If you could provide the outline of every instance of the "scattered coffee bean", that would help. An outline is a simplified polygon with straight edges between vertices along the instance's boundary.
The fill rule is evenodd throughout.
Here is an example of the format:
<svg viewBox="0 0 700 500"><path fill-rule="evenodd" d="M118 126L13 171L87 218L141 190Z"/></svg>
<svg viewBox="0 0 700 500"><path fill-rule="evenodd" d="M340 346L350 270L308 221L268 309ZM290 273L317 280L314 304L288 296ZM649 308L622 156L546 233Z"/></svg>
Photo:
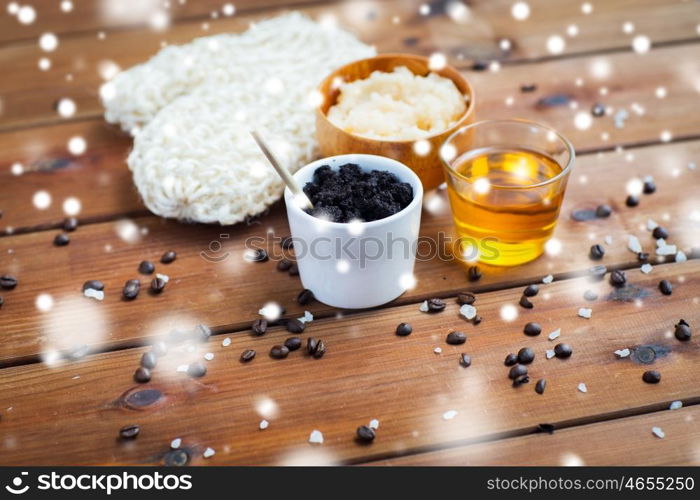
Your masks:
<svg viewBox="0 0 700 500"><path fill-rule="evenodd" d="M482 273L479 267L475 265L476 266L470 266L468 272L468 277L469 281L473 281L471 282L477 281L482 277Z"/></svg>
<svg viewBox="0 0 700 500"><path fill-rule="evenodd" d="M297 302L301 305L306 305L310 303L315 299L314 295L312 291L308 289L304 289L298 294L297 298Z"/></svg>
<svg viewBox="0 0 700 500"><path fill-rule="evenodd" d="M649 253L645 252L639 252L638 251L637 256L638 261L643 262L647 262L649 259Z"/></svg>
<svg viewBox="0 0 700 500"><path fill-rule="evenodd" d="M595 213L597 217L602 218L606 218L610 216L612 212L612 208L609 205L605 204L600 204L596 209Z"/></svg>
<svg viewBox="0 0 700 500"><path fill-rule="evenodd" d="M448 334L446 338L446 342L451 345L459 345L465 343L467 338L465 334L462 332L457 331L453 331Z"/></svg>
<svg viewBox="0 0 700 500"><path fill-rule="evenodd" d="M1 308L4 303L4 301L3 297L0 296L0 306Z"/></svg>
<svg viewBox="0 0 700 500"><path fill-rule="evenodd" d="M313 357L317 359L319 359L324 356L326 352L326 348L325 343L320 338L317 343L317 346L315 352L313 353Z"/></svg>
<svg viewBox="0 0 700 500"><path fill-rule="evenodd" d="M655 192L656 190L656 186L653 180L649 179L648 179L644 181L643 186L643 193L646 194L651 194Z"/></svg>
<svg viewBox="0 0 700 500"><path fill-rule="evenodd" d="M591 110L591 114L595 117L601 117L605 115L606 111L606 109L604 105L600 103L596 103L592 106Z"/></svg>
<svg viewBox="0 0 700 500"><path fill-rule="evenodd" d="M140 432L140 426L133 424L131 425L127 425L123 427L119 430L119 437L124 440L128 440L136 438Z"/></svg>
<svg viewBox="0 0 700 500"><path fill-rule="evenodd" d="M271 348L270 352L270 356L275 359L283 359L287 357L289 353L289 349L285 346L276 345Z"/></svg>
<svg viewBox="0 0 700 500"><path fill-rule="evenodd" d="M675 326L675 330L674 334L677 339L681 341L686 341L690 340L691 336L691 329L687 322L681 319L679 323Z"/></svg>
<svg viewBox="0 0 700 500"><path fill-rule="evenodd" d="M592 280L597 281L602 280L607 272L607 268L603 265L593 266L593 267L589 268L588 273Z"/></svg>
<svg viewBox="0 0 700 500"><path fill-rule="evenodd" d="M583 295L584 299L588 301L592 301L597 300L598 296L598 294L591 290L586 290Z"/></svg>
<svg viewBox="0 0 700 500"><path fill-rule="evenodd" d="M412 327L410 324L406 323L401 323L397 326L396 331L396 335L401 336L407 336L411 334L412 332Z"/></svg>
<svg viewBox="0 0 700 500"><path fill-rule="evenodd" d="M667 239L669 235L668 231L664 228L662 226L658 226L653 230L652 234L655 239Z"/></svg>
<svg viewBox="0 0 700 500"><path fill-rule="evenodd" d="M640 201L639 197L632 195L628 195L625 202L628 207L634 207L638 206Z"/></svg>
<svg viewBox="0 0 700 500"><path fill-rule="evenodd" d="M268 324L267 320L263 319L258 319L253 322L253 323L251 328L253 332L254 333L259 336L265 334L267 330Z"/></svg>
<svg viewBox="0 0 700 500"><path fill-rule="evenodd" d="M537 89L537 85L533 83L534 84L522 84L520 88L521 92L526 93L533 92Z"/></svg>
<svg viewBox="0 0 700 500"><path fill-rule="evenodd" d="M609 280L610 284L615 287L618 288L625 286L626 282L626 275L624 271L615 270L611 272Z"/></svg>
<svg viewBox="0 0 700 500"><path fill-rule="evenodd" d="M136 279L126 281L122 293L124 298L128 300L132 300L137 297L140 291L140 285L141 287L140 281Z"/></svg>
<svg viewBox="0 0 700 500"><path fill-rule="evenodd" d="M504 365L507 366L511 366L515 365L518 361L518 357L517 355L513 353L509 353L506 357L504 361Z"/></svg>
<svg viewBox="0 0 700 500"><path fill-rule="evenodd" d="M175 449L177 450L172 450L165 455L164 460L164 464L169 467L178 466L178 467L187 465L190 459L189 453L183 449Z"/></svg>
<svg viewBox="0 0 700 500"><path fill-rule="evenodd" d="M277 265L277 269L280 271L288 271L292 265L292 262L287 259L283 259L279 261Z"/></svg>
<svg viewBox="0 0 700 500"><path fill-rule="evenodd" d="M287 236L282 238L280 243L282 248L286 250L293 249L293 239L291 236Z"/></svg>
<svg viewBox="0 0 700 500"><path fill-rule="evenodd" d="M522 295L519 301L519 305L524 308L528 309L532 309L534 306L530 300L524 295Z"/></svg>
<svg viewBox="0 0 700 500"><path fill-rule="evenodd" d="M461 353L459 359L459 364L463 367L469 367L471 364L471 358L468 354L464 353Z"/></svg>
<svg viewBox="0 0 700 500"><path fill-rule="evenodd" d="M296 263L292 263L288 270L289 275L292 276L297 276L299 275L299 271L298 266Z"/></svg>
<svg viewBox="0 0 700 500"><path fill-rule="evenodd" d="M312 337L311 337L307 339L307 350L308 354L312 355L315 353L318 346L318 340Z"/></svg>
<svg viewBox="0 0 700 500"><path fill-rule="evenodd" d="M150 370L156 368L157 361L155 353L150 351L144 353L141 358L141 363L140 361L141 366Z"/></svg>
<svg viewBox="0 0 700 500"><path fill-rule="evenodd" d="M78 219L74 217L70 217L65 219L62 226L64 231L69 232L75 231L77 229L79 222L78 224Z"/></svg>
<svg viewBox="0 0 700 500"><path fill-rule="evenodd" d="M243 362L248 362L252 360L255 356L256 355L256 351L252 349L246 349L241 353L240 360Z"/></svg>
<svg viewBox="0 0 700 500"><path fill-rule="evenodd" d="M520 364L516 364L515 366L511 367L511 368L508 375L510 379L514 380L524 375L527 375L528 371L526 367L525 366Z"/></svg>
<svg viewBox="0 0 700 500"><path fill-rule="evenodd" d="M658 287L662 294L667 295L671 295L673 291L673 288L671 283L667 280L662 280L661 282L660 280Z"/></svg>
<svg viewBox="0 0 700 500"><path fill-rule="evenodd" d="M539 291L539 287L535 284L531 284L526 287L523 292L523 295L527 297L533 297L537 295Z"/></svg>
<svg viewBox="0 0 700 500"><path fill-rule="evenodd" d="M166 282L162 278L156 277L151 282L150 286L152 293L157 294L161 294L164 289L166 285Z"/></svg>
<svg viewBox="0 0 700 500"><path fill-rule="evenodd" d="M438 298L432 298L427 300L428 312L434 313L443 311L446 307L446 303L442 300Z"/></svg>
<svg viewBox="0 0 700 500"><path fill-rule="evenodd" d="M104 289L104 283L98 280L89 280L85 282L84 281L82 288L83 292L87 289L93 289L99 291L103 291Z"/></svg>
<svg viewBox="0 0 700 500"><path fill-rule="evenodd" d="M472 64L472 70L477 71L483 71L487 69L488 69L489 65L487 62L481 61L477 61Z"/></svg>
<svg viewBox="0 0 700 500"><path fill-rule="evenodd" d="M534 350L528 347L526 347L519 350L517 357L518 362L523 365L532 363L535 358L535 354Z"/></svg>
<svg viewBox="0 0 700 500"><path fill-rule="evenodd" d="M170 251L165 252L161 257L160 261L164 264L168 264L174 262L176 259L177 255L175 251L170 250Z"/></svg>
<svg viewBox="0 0 700 500"><path fill-rule="evenodd" d="M303 332L306 326L304 322L302 322L297 319L291 319L286 321L286 328L288 332L297 334Z"/></svg>
<svg viewBox="0 0 700 500"><path fill-rule="evenodd" d="M529 336L536 336L541 334L541 327L538 323L530 322L525 325L524 329L524 333Z"/></svg>
<svg viewBox="0 0 700 500"><path fill-rule="evenodd" d="M479 325L482 321L482 317L477 314L477 316L476 314L472 320L472 323L475 325Z"/></svg>
<svg viewBox="0 0 700 500"><path fill-rule="evenodd" d="M154 264L152 262L144 260L140 263L138 267L138 271L142 274L151 274L154 272L155 268Z"/></svg>
<svg viewBox="0 0 700 500"><path fill-rule="evenodd" d="M375 430L371 427L365 425L361 425L363 426L358 427L356 431L357 439L362 442L368 443L373 441L376 436Z"/></svg>
<svg viewBox="0 0 700 500"><path fill-rule="evenodd" d="M18 280L13 276L9 275L2 275L4 276L0 276L0 288L8 290L14 289L17 285L18 284Z"/></svg>
<svg viewBox="0 0 700 500"><path fill-rule="evenodd" d="M253 262L264 262L268 260L269 256L266 250L262 249L255 249L247 252L245 256L246 260Z"/></svg>
<svg viewBox="0 0 700 500"><path fill-rule="evenodd" d="M473 293L469 292L462 292L458 294L457 299L458 304L463 305L472 305L475 303L476 299L475 295Z"/></svg>
<svg viewBox="0 0 700 500"><path fill-rule="evenodd" d="M565 343L559 343L554 348L555 355L557 358L564 359L569 358L572 354L572 350L571 346Z"/></svg>
<svg viewBox="0 0 700 500"><path fill-rule="evenodd" d="M139 383L148 383L151 379L151 373L149 369L142 366L135 371L134 376L134 380Z"/></svg>
<svg viewBox="0 0 700 500"><path fill-rule="evenodd" d="M655 370L649 370L644 372L642 377L643 381L650 384L654 384L659 383L661 379L661 375L659 371Z"/></svg>
<svg viewBox="0 0 700 500"><path fill-rule="evenodd" d="M190 377L195 378L201 378L207 373L207 369L205 365L201 361L197 361L192 363L188 366L187 373Z"/></svg>
<svg viewBox="0 0 700 500"><path fill-rule="evenodd" d="M290 337L285 340L284 345L290 352L298 350L302 345L302 339L299 337Z"/></svg>
<svg viewBox="0 0 700 500"><path fill-rule="evenodd" d="M70 243L70 239L67 234L63 233L59 233L61 234L56 235L52 243L56 246L65 246L69 244Z"/></svg>
<svg viewBox="0 0 700 500"><path fill-rule="evenodd" d="M536 384L535 387L535 391L540 395L544 393L546 388L546 379L539 379Z"/></svg>
<svg viewBox="0 0 700 500"><path fill-rule="evenodd" d="M524 384L529 382L529 377L526 373L525 375L521 375L515 378L512 383L513 387L517 387Z"/></svg>
<svg viewBox="0 0 700 500"><path fill-rule="evenodd" d="M602 259L605 253L605 251L601 244L596 244L592 246L591 245L589 255L592 260L598 260Z"/></svg>

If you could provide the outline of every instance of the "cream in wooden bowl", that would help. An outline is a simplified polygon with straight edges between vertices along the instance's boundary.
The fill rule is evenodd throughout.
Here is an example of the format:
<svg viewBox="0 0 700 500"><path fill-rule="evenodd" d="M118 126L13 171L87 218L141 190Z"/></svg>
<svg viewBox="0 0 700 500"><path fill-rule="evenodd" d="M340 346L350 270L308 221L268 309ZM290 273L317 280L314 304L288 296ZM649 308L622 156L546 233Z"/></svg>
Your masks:
<svg viewBox="0 0 700 500"><path fill-rule="evenodd" d="M445 180L439 156L439 150L446 138L455 130L474 121L474 93L467 80L455 69L449 66L431 71L428 58L414 55L396 54L384 54L372 58L356 61L338 69L327 77L318 88L324 100L317 110L316 132L322 156L356 153L373 154L389 157L404 163L417 173L425 189L435 188Z"/></svg>

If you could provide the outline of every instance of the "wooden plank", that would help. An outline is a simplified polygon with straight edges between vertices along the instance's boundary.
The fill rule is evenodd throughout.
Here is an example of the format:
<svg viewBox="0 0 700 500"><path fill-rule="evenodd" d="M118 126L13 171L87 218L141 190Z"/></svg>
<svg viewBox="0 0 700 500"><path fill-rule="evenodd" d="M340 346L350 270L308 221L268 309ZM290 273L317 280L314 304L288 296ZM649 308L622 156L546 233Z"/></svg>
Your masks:
<svg viewBox="0 0 700 500"><path fill-rule="evenodd" d="M144 349L140 348L91 356L81 362L52 365L36 364L4 369L0 384L3 436L0 464L150 464L162 462L172 439L181 437L195 464L356 463L421 450L530 433L541 423L568 426L664 409L673 399L695 404L700 401L697 380L700 355L697 338L682 343L668 333L681 317L696 327L699 321L700 261L657 266L652 274L630 273L631 283L650 294L639 302L608 300L609 284L600 283L601 298L592 304L592 319L577 317L582 291L592 285L584 278L556 282L541 289L534 310L522 311L514 322L501 320L502 305L518 301L520 288L480 294L475 305L485 320L476 328L458 316L458 305L451 301L445 312L435 315L420 313L416 304L313 322L302 336L323 338L328 352L320 361L295 351L284 361L267 357L270 348L290 335L276 327L261 338L244 334L232 335L229 347L222 347L223 336L214 336L207 344L172 349L159 363L151 383L139 386L130 379ZM525 345L536 350L536 359L529 369L533 382L513 389L502 359ZM202 356L206 351L214 354L205 377L194 381L175 369ZM573 346L572 358L545 360L544 351L553 347L546 335L559 327L562 333L558 340ZM651 365L641 364L636 356L617 360L613 350L650 346L659 352ZM369 447L354 442L355 427L379 419L378 439ZM120 427L135 423L143 428L135 442L119 443L115 438ZM469 334L465 346L446 345L445 334L456 328ZM524 336L521 329L526 321L540 321L544 333L537 337ZM672 297L660 295L655 285L663 277L677 284ZM660 370L662 377L660 384L645 384L640 377L648 369ZM413 334L398 338L393 331L400 320L413 324ZM248 365L238 361L242 349L255 348L260 354ZM312 429L320 429L326 441L320 447L306 442ZM149 402L142 389L161 391L157 401L135 408L134 401ZM533 389L535 379L547 378L547 391L539 396ZM462 368L457 362L461 351L472 355L472 367ZM210 461L202 458L203 449L210 446L218 452ZM86 320L80 333L88 336L96 324ZM627 452L615 455L616 464L631 460ZM269 429L258 431L258 423L264 418L270 422ZM443 418L447 411L458 412L450 421ZM581 382L588 386L585 394L576 389ZM153 314L136 321L156 320ZM552 454L551 449L541 447L541 453Z"/></svg>
<svg viewBox="0 0 700 500"><path fill-rule="evenodd" d="M4 109L0 122L1 129L60 121L54 108L57 99L68 97L77 103L76 118L93 117L102 113L97 91L102 81L99 71L100 63L113 62L123 69L144 61L160 50L161 43L180 44L202 35L243 31L251 21L270 16L277 12L267 11L208 21L204 31L201 21L177 24L166 32L138 31L108 33L104 40L97 39L94 34L63 39L59 48L49 55L53 68L45 73L38 70L37 61L41 55L33 43L4 48L0 53L0 65L13 68L0 83L0 95L3 99ZM427 54L439 51L451 56L451 63L471 65L471 59L516 61L547 56L546 39L553 32L562 33L566 26L552 17L556 11L549 2L533 10L532 20L516 23L508 13L512 2L479 2L472 7L470 21L465 24L457 24L436 8L434 16L420 16L417 8L425 2L412 0L383 2L354 2L347 4L323 5L300 9L314 18L338 23L357 34L363 40L376 46L380 52L405 51ZM617 0L600 4L592 16L580 16L581 34L570 41L571 53L590 50L629 48L630 36L622 32L621 25L626 21L638 22L653 40L686 40L695 36L695 16L699 6L692 3L669 4L661 0L649 1L645 8L630 9L631 0ZM651 72L655 60L648 55L639 69L651 81L657 81ZM498 45L504 36L512 39L510 51L503 51ZM675 65L679 68L695 62L686 63L687 55ZM525 80L541 73L533 68ZM635 82L644 87L644 79Z"/></svg>
<svg viewBox="0 0 700 500"><path fill-rule="evenodd" d="M405 456L374 462L370 465L393 466L486 466L490 465L511 466L611 465L644 466L696 466L700 464L700 454L697 448L697 443L700 436L696 422L700 415L700 407L696 405L679 410L659 412L564 429L551 434L542 433L485 443ZM652 427L661 427L666 437L661 440L652 433Z"/></svg>
<svg viewBox="0 0 700 500"><path fill-rule="evenodd" d="M230 228L181 224L152 217L135 219L132 224L146 231L135 244L121 239L119 233L132 226L122 221L88 225L71 234L72 242L68 247L52 248L53 232L41 232L0 238L0 273L14 273L22 283L15 290L4 293L3 320L3 341L0 345L0 360L9 363L33 356L45 350L45 315L37 314L35 302L38 293L49 293L58 303L65 301L63 321L69 330L83 331L83 308L94 309L106 317L108 337L80 337L79 343L102 349L141 342L154 335L152 322L171 311L181 311L196 321L230 330L244 328L254 320L261 305L273 298L286 306L291 315L304 310L294 300L301 287L299 280L276 270L274 261L255 265L243 261L246 238L264 237L269 229L280 237L288 234L284 211L280 206L257 224ZM700 141L629 150L635 162L627 162L624 152L582 157L571 180L554 238L561 244L559 253L544 256L529 264L511 269L484 268L484 277L477 283L468 283L463 268L450 259L438 257L430 240L449 245L452 223L445 192L439 191L427 198L422 223L421 259L416 266L417 286L394 303L414 302L432 296L448 295L464 288L487 290L538 281L550 272L558 277L584 271L596 263L588 258L588 247L610 235L612 239L602 263L609 266L638 266L635 255L626 248L628 234L637 234L646 251L653 251L654 241L645 227L649 217L668 227L671 242L690 255L692 247L700 247L697 208L687 187L696 184L700 171L687 170L686 164L700 154ZM142 259L156 259L171 247L180 254L176 263L158 268L173 278L162 297L151 297L144 293L134 303L120 300L121 287L126 280L139 277L136 268ZM636 209L624 206L625 186L633 177L654 176L659 190L653 195L644 197ZM577 223L569 216L574 209L594 208L600 203L608 203L616 210L610 218ZM80 286L87 279L102 279L108 288L105 303L97 304L80 297ZM334 310L319 303L309 308L315 313L331 314ZM221 262L203 260L200 252L207 252L213 257L228 256ZM279 255L279 246L268 238L270 255ZM60 347L69 348L76 339L66 335ZM25 200L24 209L29 210L29 199ZM218 252L209 251L220 243Z"/></svg>

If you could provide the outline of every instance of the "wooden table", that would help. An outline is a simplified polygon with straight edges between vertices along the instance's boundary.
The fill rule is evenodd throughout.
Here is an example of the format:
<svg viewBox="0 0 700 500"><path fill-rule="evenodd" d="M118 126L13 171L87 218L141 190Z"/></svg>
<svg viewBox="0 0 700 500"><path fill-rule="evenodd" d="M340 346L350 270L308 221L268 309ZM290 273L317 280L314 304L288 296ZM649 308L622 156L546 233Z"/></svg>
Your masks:
<svg viewBox="0 0 700 500"><path fill-rule="evenodd" d="M471 0L464 23L450 19L446 1L431 2L429 14L419 12L421 1L307 1L238 0L234 17L220 15L221 0L172 2L171 27L160 33L125 16L105 16L94 2L75 2L72 13L61 12L58 1L34 0L38 20L26 26L4 12L0 20L0 99L0 274L15 274L20 285L0 292L5 302L0 311L0 462L4 464L159 464L170 459L170 441L180 437L193 465L323 463L346 464L700 464L700 355L697 334L687 343L674 339L673 326L683 317L696 331L700 325L700 264L692 248L700 246L700 169L691 168L700 161L700 27L700 4L694 1L612 0L593 2L592 13L583 14L580 1L530 0L530 18L520 22L511 16L511 0ZM417 287L387 306L368 311L342 312L318 303L303 307L294 301L301 288L299 279L277 271L274 263L251 264L241 258L247 236L289 233L282 206L250 224L226 228L170 222L149 214L139 200L124 160L132 141L104 123L97 91L106 63L126 68L151 56L163 42L180 44L200 35L244 30L250 22L294 7L315 18L334 19L383 52L443 53L472 81L478 95L478 118L524 117L554 125L574 142L578 157L555 236L561 248L529 264L509 270L484 270L483 279L472 284L458 265L435 258L416 265ZM212 326L215 335L194 354L214 353L206 376L196 380L176 371L182 355L165 355L148 384L136 384L131 376L148 346L167 331L200 323ZM256 338L249 329L262 304L277 299L294 318L307 309L317 317L302 335L323 338L329 349L318 361L296 352L284 361L268 358L269 349L290 335L279 326ZM157 269L172 278L161 297L142 293L133 303L119 300L124 281L138 276L137 263L176 249L179 259ZM633 233L653 255L654 241L645 226L650 218L665 226L688 262L652 259L653 271L644 275L626 240ZM607 269L623 269L642 298L616 301L607 282L590 283L588 247L595 242L605 245ZM421 233L429 238L452 229L444 191L428 194ZM502 359L526 345L537 351L529 385L512 388ZM74 196L81 202L80 224L66 248L51 245L64 218L63 203ZM624 206L628 181L653 176L659 189L634 208ZM481 324L475 326L460 318L454 296L465 289L476 293ZM530 311L517 307L524 286L551 274L555 282L542 285ZM614 208L611 217L577 223L570 214L605 202ZM375 442L367 447L354 442L355 429L373 419L380 423ZM82 297L81 285L87 279L101 279L107 287L103 303ZM610 113L579 129L574 118L600 101ZM442 314L426 315L418 307L428 297L444 297L449 305ZM568 342L575 352L569 360L544 359L556 342ZM47 55L36 44L43 32L57 33L60 47ZM54 104L63 96L74 100L78 111L70 118L59 117ZM140 424L140 437L127 443L116 440L120 427ZM447 346L444 335L454 328L468 333L465 346ZM87 141L85 154L69 154L66 142L76 135ZM540 322L544 334L533 338L522 335L524 322ZM567 43L562 54L550 54L547 41L556 34ZM636 36L648 36L652 50L640 54L631 49ZM37 210L32 199L39 190L51 194L50 207ZM644 384L641 373L652 368L663 373L660 384ZM413 335L398 338L393 331L401 321L413 323ZM656 287L662 278L673 282L673 296L663 296ZM248 347L259 351L252 363L242 364L238 356ZM201 258L202 250L229 256L218 264ZM517 319L502 319L503 305L516 304ZM472 355L472 367L462 368L457 361L461 351ZM324 433L322 446L307 442L314 428ZM547 378L547 392L537 395L533 381ZM52 60L47 72L36 67L41 56ZM580 306L593 309L590 320L576 315ZM591 287L600 297L589 303L582 296ZM615 115L624 108L629 116L619 128ZM633 355L619 360L613 351L628 348ZM561 328L559 340L548 341L548 333ZM553 435L539 430L544 423L555 426ZM652 434L652 426L664 429L664 439ZM672 401L682 401L683 409L668 410ZM535 92L521 92L524 84L536 84ZM208 446L217 454L203 459Z"/></svg>

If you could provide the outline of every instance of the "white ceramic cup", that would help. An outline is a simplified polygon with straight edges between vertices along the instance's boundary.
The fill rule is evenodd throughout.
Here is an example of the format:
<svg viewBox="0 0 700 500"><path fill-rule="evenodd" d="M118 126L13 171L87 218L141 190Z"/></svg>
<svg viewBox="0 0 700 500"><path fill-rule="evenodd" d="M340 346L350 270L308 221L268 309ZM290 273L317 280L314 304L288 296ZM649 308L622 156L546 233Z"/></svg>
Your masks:
<svg viewBox="0 0 700 500"><path fill-rule="evenodd" d="M284 195L288 218L301 280L304 287L312 291L318 300L330 306L342 308L368 308L384 304L398 297L414 284L413 271L421 216L423 189L420 179L410 168L395 160L380 156L361 154L347 154L320 159L303 167L293 175L300 187L312 181L315 170L325 164L336 170L347 163L356 164L364 171L378 170L391 172L401 181L411 185L414 197L410 204L400 212L383 219L367 222L341 223L325 221L307 214L299 206L290 190L286 187Z"/></svg>

